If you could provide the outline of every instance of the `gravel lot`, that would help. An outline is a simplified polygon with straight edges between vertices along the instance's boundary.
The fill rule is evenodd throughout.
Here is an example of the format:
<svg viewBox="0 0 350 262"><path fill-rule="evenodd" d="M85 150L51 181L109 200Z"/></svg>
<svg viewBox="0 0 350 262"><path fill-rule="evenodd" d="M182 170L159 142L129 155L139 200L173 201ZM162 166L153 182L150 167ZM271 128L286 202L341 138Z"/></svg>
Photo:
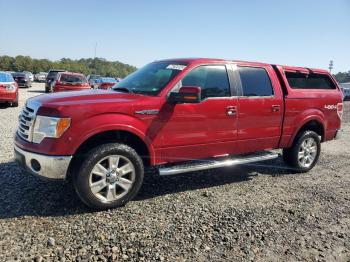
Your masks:
<svg viewBox="0 0 350 262"><path fill-rule="evenodd" d="M138 197L123 208L101 212L94 212L85 207L79 200L69 184L48 182L26 174L13 162L13 149L12 140L17 124L17 116L26 99L41 93L44 88L42 84L34 84L30 90L20 89L20 108L0 108L0 261L22 260L27 261L165 261L238 261L242 260L271 261L293 261L298 260L321 261L350 261L350 103L346 103L346 112L343 126L345 133L342 140L329 142L322 145L323 152L318 165L308 174L295 174L285 167L280 159L259 164L169 177L148 177Z"/></svg>

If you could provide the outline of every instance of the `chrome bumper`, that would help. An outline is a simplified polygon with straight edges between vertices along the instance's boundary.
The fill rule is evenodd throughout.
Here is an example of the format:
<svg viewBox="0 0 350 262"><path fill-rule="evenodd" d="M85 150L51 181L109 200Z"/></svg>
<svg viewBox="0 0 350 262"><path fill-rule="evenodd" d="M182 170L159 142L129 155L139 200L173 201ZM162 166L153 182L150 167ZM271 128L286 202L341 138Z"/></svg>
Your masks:
<svg viewBox="0 0 350 262"><path fill-rule="evenodd" d="M68 169L72 156L51 156L34 153L23 150L16 146L15 146L14 150L16 162L20 164L23 168L27 170L32 174L43 177L51 179L60 180L64 180L66 177Z"/></svg>
<svg viewBox="0 0 350 262"><path fill-rule="evenodd" d="M343 133L343 130L342 129L338 129L337 128L336 133L334 137L335 140L337 140L341 138Z"/></svg>

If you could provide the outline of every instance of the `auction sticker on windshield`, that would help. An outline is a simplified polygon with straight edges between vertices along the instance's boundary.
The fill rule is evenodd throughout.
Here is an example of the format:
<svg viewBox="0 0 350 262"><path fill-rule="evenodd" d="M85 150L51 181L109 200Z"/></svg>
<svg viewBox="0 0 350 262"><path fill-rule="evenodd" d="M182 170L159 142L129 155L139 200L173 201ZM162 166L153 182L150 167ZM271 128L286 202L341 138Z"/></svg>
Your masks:
<svg viewBox="0 0 350 262"><path fill-rule="evenodd" d="M186 67L186 65L172 64L171 64L167 66L166 69L179 70L183 71L182 70Z"/></svg>

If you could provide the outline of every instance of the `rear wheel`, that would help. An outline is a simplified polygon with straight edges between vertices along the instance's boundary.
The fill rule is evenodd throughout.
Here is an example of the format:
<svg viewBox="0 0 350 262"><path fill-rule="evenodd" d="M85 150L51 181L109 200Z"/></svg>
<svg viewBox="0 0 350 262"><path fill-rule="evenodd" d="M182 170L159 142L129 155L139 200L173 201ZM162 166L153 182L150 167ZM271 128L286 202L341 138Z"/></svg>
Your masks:
<svg viewBox="0 0 350 262"><path fill-rule="evenodd" d="M87 158L83 161L79 171L73 178L74 185L77 192L82 201L92 208L101 209L105 209L119 207L125 204L136 196L142 184L144 172L143 163L141 159L135 151L127 145L115 143L110 143L99 146L93 149L87 154Z"/></svg>
<svg viewBox="0 0 350 262"><path fill-rule="evenodd" d="M315 166L318 161L321 149L320 140L318 134L312 131L304 131L298 135L291 148L285 149L283 151L283 158L286 164L292 167L299 172L306 172L310 170Z"/></svg>

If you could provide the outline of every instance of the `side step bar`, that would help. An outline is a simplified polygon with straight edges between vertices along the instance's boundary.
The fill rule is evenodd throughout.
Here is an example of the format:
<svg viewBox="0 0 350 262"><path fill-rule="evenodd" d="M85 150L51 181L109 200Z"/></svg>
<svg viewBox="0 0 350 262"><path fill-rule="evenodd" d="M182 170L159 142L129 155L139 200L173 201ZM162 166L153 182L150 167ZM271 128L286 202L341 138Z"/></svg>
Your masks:
<svg viewBox="0 0 350 262"><path fill-rule="evenodd" d="M177 164L179 165L166 166L159 168L159 175L163 176L180 174L183 173L198 171L218 168L250 163L269 160L277 158L279 156L277 153L267 152L262 152L254 154L246 155L242 156L242 155L235 156L218 159L211 159L187 163Z"/></svg>

